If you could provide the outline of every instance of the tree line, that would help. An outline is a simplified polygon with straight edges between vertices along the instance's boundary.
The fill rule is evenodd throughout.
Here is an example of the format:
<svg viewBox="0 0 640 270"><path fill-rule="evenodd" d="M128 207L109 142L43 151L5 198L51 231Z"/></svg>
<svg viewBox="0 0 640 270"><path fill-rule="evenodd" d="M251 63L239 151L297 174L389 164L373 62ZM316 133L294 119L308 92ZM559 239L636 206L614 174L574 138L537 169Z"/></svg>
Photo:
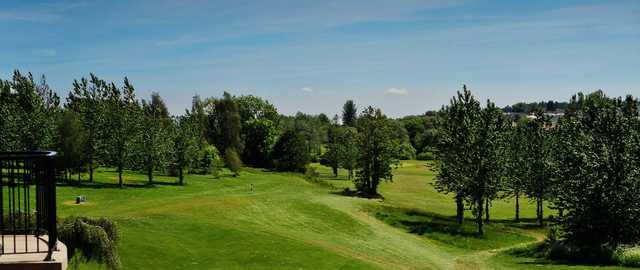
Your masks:
<svg viewBox="0 0 640 270"><path fill-rule="evenodd" d="M427 138L427 130L433 130L433 115L413 116L398 120L388 118L378 109L370 107L360 110L351 99L344 104L342 115L330 119L325 114L311 115L301 113L291 116L281 115L273 105L264 99L250 95L234 96L226 92L220 97L193 97L191 107L179 115L171 115L160 93L152 93L149 98L139 98L133 85L126 76L120 84L106 81L91 73L89 77L75 80L64 102L48 85L44 76L37 83L31 74L25 74L15 71L11 80L0 80L0 151L55 150L59 152L62 178L80 183L82 174L88 175L88 181L94 181L94 169L101 166L113 168L117 171L120 187L124 186L123 174L127 169L145 173L151 185L157 172L172 175L182 184L186 173L217 174L222 167L227 167L235 176L239 175L243 166L266 168L282 171L305 171L311 162L320 162L331 167L337 176L338 168L346 168L349 177L363 194L376 194L378 182L391 179L391 168L398 160L416 158L416 150L431 151L433 139Z"/></svg>
<svg viewBox="0 0 640 270"><path fill-rule="evenodd" d="M522 118L513 122L489 100L483 106L465 87L451 101L438 112L436 120L437 137L436 166L438 174L434 184L439 191L452 194L457 207L457 221L462 223L465 209L471 210L479 233L483 234L483 224L490 221L491 201L514 197L515 202L514 219L519 222L519 202L525 198L534 202L537 208L536 217L539 225L550 222L560 227L560 238L569 245L601 249L640 243L640 230L636 229L640 221L640 118L638 112L638 101L634 97L612 98L599 91L588 94L577 93L567 104L565 114L557 123L552 123L542 110L537 110L533 119ZM548 219L543 215L546 205L555 210L557 216Z"/></svg>

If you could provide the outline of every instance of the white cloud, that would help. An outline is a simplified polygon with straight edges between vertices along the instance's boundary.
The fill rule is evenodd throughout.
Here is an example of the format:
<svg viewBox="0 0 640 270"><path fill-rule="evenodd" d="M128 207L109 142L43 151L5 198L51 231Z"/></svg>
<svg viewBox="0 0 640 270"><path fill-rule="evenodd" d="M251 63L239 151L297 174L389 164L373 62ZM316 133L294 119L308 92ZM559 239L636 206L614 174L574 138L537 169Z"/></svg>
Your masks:
<svg viewBox="0 0 640 270"><path fill-rule="evenodd" d="M313 89L310 87L303 87L301 90L304 92L313 92Z"/></svg>
<svg viewBox="0 0 640 270"><path fill-rule="evenodd" d="M391 87L393 88L389 88L384 91L385 95L397 95L404 96L408 95L408 90L404 88L399 88Z"/></svg>

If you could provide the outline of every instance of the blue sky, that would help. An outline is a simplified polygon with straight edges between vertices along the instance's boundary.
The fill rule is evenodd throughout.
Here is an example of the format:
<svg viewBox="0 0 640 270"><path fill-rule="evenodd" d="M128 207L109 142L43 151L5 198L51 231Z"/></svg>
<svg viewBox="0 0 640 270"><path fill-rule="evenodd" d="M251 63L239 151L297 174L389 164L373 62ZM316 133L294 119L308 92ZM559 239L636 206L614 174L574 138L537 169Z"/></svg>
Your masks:
<svg viewBox="0 0 640 270"><path fill-rule="evenodd" d="M172 112L179 113L189 106L192 95L219 96L225 89L235 94L253 94L267 98L286 114L298 112L335 114L346 99L354 99L360 107L374 104L393 117L440 108L465 82L480 99L490 98L501 106L520 101L535 101L543 99L567 100L574 92L603 89L610 95L640 94L640 1L555 1L407 0L385 1L380 0L216 1L21 1L5 0L0 3L0 77L7 80L14 69L46 75L51 86L65 97L73 80L93 72L106 79L121 82L125 75L135 84L139 97L147 97L153 90L161 93Z"/></svg>

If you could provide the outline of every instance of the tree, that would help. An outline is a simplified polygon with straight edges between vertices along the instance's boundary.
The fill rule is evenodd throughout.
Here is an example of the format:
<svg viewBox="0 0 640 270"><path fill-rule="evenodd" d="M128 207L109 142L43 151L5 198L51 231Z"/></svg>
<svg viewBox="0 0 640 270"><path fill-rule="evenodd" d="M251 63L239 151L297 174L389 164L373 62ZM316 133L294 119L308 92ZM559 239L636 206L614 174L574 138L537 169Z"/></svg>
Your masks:
<svg viewBox="0 0 640 270"><path fill-rule="evenodd" d="M372 196L377 195L377 188L380 182L384 180L391 181L393 176L392 171L392 167L397 164L397 154L399 142L393 135L393 123L386 116L382 114L381 110L368 107L359 117L357 126L359 135L358 143L359 153L356 177L354 181L359 192L367 196Z"/></svg>
<svg viewBox="0 0 640 270"><path fill-rule="evenodd" d="M134 146L139 129L138 117L139 113L139 105L135 97L135 90L133 86L125 76L122 92L113 83L108 86L103 108L103 120L102 130L108 130L103 139L102 155L104 162L108 165L115 166L117 170L120 189L124 185L122 176L126 163L133 157Z"/></svg>
<svg viewBox="0 0 640 270"><path fill-rule="evenodd" d="M551 189L551 167L550 150L552 149L551 140L551 132L549 129L551 125L549 117L542 112L538 110L535 120L525 122L524 128L526 143L526 155L522 165L527 171L527 179L525 191L528 197L536 200L536 214L539 225L542 226L544 221L544 201L548 196Z"/></svg>
<svg viewBox="0 0 640 270"><path fill-rule="evenodd" d="M554 194L553 204L567 212L560 222L567 240L580 247L601 248L605 246L612 248L625 244L635 245L640 241L640 231L637 226L640 222L640 167L640 140L637 101L631 97L623 98L608 98L600 91L585 95L579 94L573 97L570 104L571 109L558 124L553 152L558 187L553 189L562 191Z"/></svg>
<svg viewBox="0 0 640 270"><path fill-rule="evenodd" d="M437 162L436 166L438 173L434 183L435 188L440 192L445 193L453 193L457 209L456 215L458 223L462 224L464 216L464 200L468 197L471 192L469 183L476 172L476 137L479 127L481 112L480 104L464 86L462 92L458 92L456 96L452 98L449 105L442 108L438 115L437 124L438 142L436 154L436 158Z"/></svg>
<svg viewBox="0 0 640 270"><path fill-rule="evenodd" d="M100 128L104 121L102 111L103 102L106 95L106 91L107 83L93 74L90 74L90 79L83 78L79 81L74 79L73 88L69 94L66 105L68 109L72 110L80 115L86 132L86 141L84 145L83 155L89 168L89 181L93 182L93 170L96 165L99 152L100 142L106 130Z"/></svg>
<svg viewBox="0 0 640 270"><path fill-rule="evenodd" d="M238 176L242 166L242 162L238 154L235 150L234 148L227 148L224 155L225 162L228 168L233 172L233 176L236 177Z"/></svg>
<svg viewBox="0 0 640 270"><path fill-rule="evenodd" d="M76 112L69 110L65 110L58 124L58 139L59 139L57 148L59 149L65 168L65 177L68 181L72 168L75 168L78 173L78 178L80 175L80 167L82 166L83 158L83 148L86 138L86 134L79 116Z"/></svg>
<svg viewBox="0 0 640 270"><path fill-rule="evenodd" d="M238 106L234 99L229 93L225 92L222 99L217 102L216 107L216 111L219 124L219 131L220 133L218 149L224 149L225 153L227 148L232 148L237 150L235 151L241 151L243 147L241 141L241 118Z"/></svg>
<svg viewBox="0 0 640 270"><path fill-rule="evenodd" d="M275 142L277 129L271 120L262 118L258 118L256 119L251 119L244 123L244 135L245 139L244 156L243 160L248 164L259 167L267 167L269 164L269 154Z"/></svg>
<svg viewBox="0 0 640 270"><path fill-rule="evenodd" d="M338 139L337 137L339 147L338 148L338 155L340 166L348 171L348 179L351 180L353 179L353 171L357 165L359 154L360 156L358 145L358 134L356 129L351 127L347 127L340 133Z"/></svg>
<svg viewBox="0 0 640 270"><path fill-rule="evenodd" d="M293 129L287 129L280 137L273 148L272 157L272 161L275 169L281 171L289 171L304 172L306 165L310 163L310 157L307 148L305 138L302 134Z"/></svg>
<svg viewBox="0 0 640 270"><path fill-rule="evenodd" d="M526 160L527 160L529 154L526 147L527 139L525 132L526 119L523 119L515 123L508 134L509 140L508 157L505 163L507 172L506 173L508 178L505 182L505 191L507 195L515 198L515 221L520 222L520 199L524 194L526 187L528 175L529 177Z"/></svg>
<svg viewBox="0 0 640 270"><path fill-rule="evenodd" d="M197 119L187 112L187 114L182 116L173 117L173 124L174 130L172 138L173 138L173 164L178 172L178 178L180 186L184 184L184 169L192 164L192 162L196 157L198 153L198 146L200 145L199 138L199 131L197 121Z"/></svg>
<svg viewBox="0 0 640 270"><path fill-rule="evenodd" d="M143 125L144 132L142 132L141 141L142 156L145 169L146 169L149 183L153 184L153 173L154 169L160 166L162 162L166 160L169 150L171 144L169 138L166 133L171 122L168 111L164 102L158 93L153 93L150 101L143 100L142 105L143 121Z"/></svg>
<svg viewBox="0 0 640 270"><path fill-rule="evenodd" d="M333 174L336 178L338 174L338 170L340 163L340 151L341 145L339 139L341 137L342 129L336 124L338 123L333 123L327 130L327 136L328 140L326 146L327 151L323 155L321 159L321 163L332 168Z"/></svg>
<svg viewBox="0 0 640 270"><path fill-rule="evenodd" d="M345 126L354 127L356 126L357 114L357 108L353 100L347 100L343 107L342 116L342 124Z"/></svg>

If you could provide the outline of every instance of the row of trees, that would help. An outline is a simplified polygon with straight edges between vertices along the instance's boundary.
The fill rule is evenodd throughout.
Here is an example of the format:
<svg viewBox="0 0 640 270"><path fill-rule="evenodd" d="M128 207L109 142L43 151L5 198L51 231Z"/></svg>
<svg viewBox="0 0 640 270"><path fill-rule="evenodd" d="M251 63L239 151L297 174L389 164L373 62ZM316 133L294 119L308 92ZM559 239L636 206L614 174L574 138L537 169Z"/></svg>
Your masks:
<svg viewBox="0 0 640 270"><path fill-rule="evenodd" d="M234 96L225 92L221 98L193 98L192 106L181 115L172 116L159 93L153 93L149 99L139 99L132 83L125 77L121 85L106 81L92 74L74 82L64 105L43 79L35 84L32 74L24 75L17 70L10 81L0 80L0 139L2 151L35 150L57 150L62 157L65 178L69 181L76 172L80 184L81 173L87 172L90 182L94 180L94 169L100 165L115 168L118 173L120 186L124 186L123 175L125 170L144 171L150 184L154 182L154 175L159 171L176 176L182 185L185 173L214 173L222 166L226 166L237 176L244 164L256 167L271 168L283 171L304 171L308 164L315 161L328 162L336 175L338 167L346 168L361 192L375 195L379 181L391 178L391 167L398 158L411 158L416 154L403 122L387 118L379 109L367 108L358 115L358 109L352 100L344 104L342 117L331 120L324 114L310 115L299 113L294 116L282 116L269 102L254 96Z"/></svg>
<svg viewBox="0 0 640 270"><path fill-rule="evenodd" d="M438 114L436 126L438 135L437 156L438 176L434 184L439 191L453 194L457 208L458 222L462 222L465 208L471 208L479 233L483 233L483 223L488 222L491 202L498 199L515 198L515 219L519 221L519 202L524 197L536 202L538 223L543 224L545 203L557 211L559 218L552 220L562 227L566 241L583 246L615 246L623 244L637 244L640 240L640 230L636 229L640 216L640 120L638 112L638 101L630 96L624 98L611 98L598 91L588 95L578 94L568 103L565 115L555 124L541 111L537 111L535 119L521 119L517 122L512 122L489 100L483 107L465 87Z"/></svg>

